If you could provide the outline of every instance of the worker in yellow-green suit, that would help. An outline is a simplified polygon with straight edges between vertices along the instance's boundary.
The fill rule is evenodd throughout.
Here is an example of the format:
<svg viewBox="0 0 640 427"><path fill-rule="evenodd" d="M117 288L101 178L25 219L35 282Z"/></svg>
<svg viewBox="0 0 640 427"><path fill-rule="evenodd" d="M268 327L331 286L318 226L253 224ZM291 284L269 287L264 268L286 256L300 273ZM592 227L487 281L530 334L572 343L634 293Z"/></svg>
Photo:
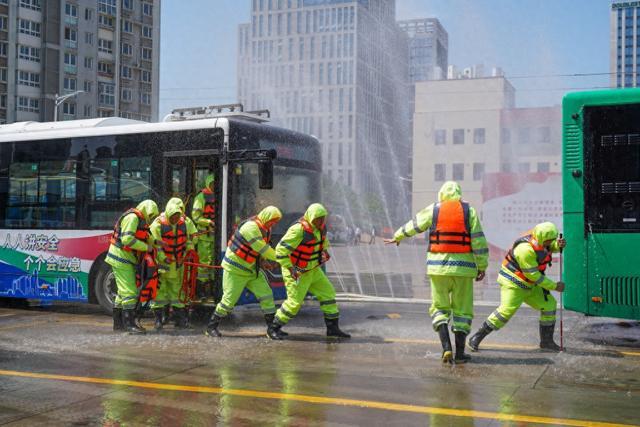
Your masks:
<svg viewBox="0 0 640 427"><path fill-rule="evenodd" d="M565 285L562 281L555 282L546 276L545 272L552 259L552 253L558 252L566 246L566 241L558 236L558 230L552 222L544 222L537 225L515 241L512 247L508 252L502 264L497 281L501 288L501 298L500 305L488 318L477 333L472 336L469 341L469 346L473 351L477 351L481 342L490 332L502 328L516 312L523 302L540 312L539 328L540 338L540 348L553 351L559 351L560 347L554 342L553 337L556 320L556 299L548 292L554 290L563 293Z"/></svg>
<svg viewBox="0 0 640 427"><path fill-rule="evenodd" d="M483 279L488 265L488 246L477 214L474 208L462 199L461 189L458 183L451 181L444 183L438 194L438 202L432 204L417 213L416 217L395 232L393 239L385 239L385 243L399 244L405 237L410 237L429 230L429 247L427 257L427 274L431 281L432 303L429 311L434 330L438 332L443 349L442 358L443 363L465 363L470 357L464 353L466 337L470 331L473 315L473 280L479 281ZM455 337L456 350L454 359L448 328L450 320Z"/></svg>
<svg viewBox="0 0 640 427"><path fill-rule="evenodd" d="M214 259L216 203L214 191L214 186L215 178L213 174L206 175L204 188L198 193L194 199L191 212L192 219L196 225L199 234L196 246L200 264L212 265ZM214 291L213 287L215 278L215 270L207 268L199 268L197 275L197 294L199 298L203 298L209 295L214 296Z"/></svg>
<svg viewBox="0 0 640 427"><path fill-rule="evenodd" d="M277 312L274 320L267 332L270 339L280 340L287 335L280 329L297 315L307 293L314 295L318 300L325 319L328 337L347 338L351 336L339 329L339 311L335 298L336 294L333 286L320 266L330 258L327 251L329 244L326 235L326 224L327 210L320 203L315 203L309 206L303 217L290 227L276 247L276 256L281 268L287 294L287 298Z"/></svg>
<svg viewBox="0 0 640 427"><path fill-rule="evenodd" d="M180 301L179 297L183 279L183 263L186 252L195 246L192 237L196 232L196 228L192 221L185 214L184 203L178 198L171 198L168 202L164 211L156 219L151 226L151 234L153 238L161 247L157 254L157 259L159 271L159 284L156 297L152 302L151 307L155 316L154 328L159 331L163 326L163 315L165 306L169 305L173 307L176 328L188 328L188 320L187 311L184 303Z"/></svg>
<svg viewBox="0 0 640 427"><path fill-rule="evenodd" d="M117 288L117 293L113 310L113 331L125 330L131 333L145 333L145 329L138 325L135 321L135 308L138 296L138 292L136 284L136 269L144 253L154 248L149 241L150 240L149 227L151 223L158 215L158 208L155 202L151 200L144 200L134 209L127 210L117 221L112 235L108 252L105 260L111 267L114 274Z"/></svg>
<svg viewBox="0 0 640 427"><path fill-rule="evenodd" d="M255 296L259 303L263 312L267 326L271 325L276 311L273 294L266 277L260 268L272 268L276 266L276 255L274 250L270 245L271 228L281 220L282 214L278 208L273 206L268 206L252 217L242 223L237 227L229 241L222 264L223 270L223 292L222 299L217 305L205 331L205 335L212 337L221 337L221 333L217 330L221 320L230 314L245 288L249 289Z"/></svg>

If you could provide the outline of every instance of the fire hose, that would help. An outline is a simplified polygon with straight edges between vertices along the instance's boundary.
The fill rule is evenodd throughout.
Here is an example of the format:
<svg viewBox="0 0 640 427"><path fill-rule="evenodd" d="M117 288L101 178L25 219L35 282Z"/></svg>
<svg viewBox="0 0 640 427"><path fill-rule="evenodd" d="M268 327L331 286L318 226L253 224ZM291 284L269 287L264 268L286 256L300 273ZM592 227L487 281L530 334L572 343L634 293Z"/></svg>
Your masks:
<svg viewBox="0 0 640 427"><path fill-rule="evenodd" d="M179 292L178 298L181 303L186 304L190 304L195 299L198 268L221 269L223 267L206 264L200 264L199 259L198 252L192 249L188 251L185 255L183 264L184 268L182 285Z"/></svg>

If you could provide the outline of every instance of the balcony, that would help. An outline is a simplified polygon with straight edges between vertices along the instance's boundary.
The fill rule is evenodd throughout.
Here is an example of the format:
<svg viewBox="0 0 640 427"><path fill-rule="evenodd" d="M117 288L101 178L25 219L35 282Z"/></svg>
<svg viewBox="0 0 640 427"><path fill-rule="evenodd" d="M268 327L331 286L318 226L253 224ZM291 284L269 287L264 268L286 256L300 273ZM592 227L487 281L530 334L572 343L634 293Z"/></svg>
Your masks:
<svg viewBox="0 0 640 427"><path fill-rule="evenodd" d="M77 74L77 66L75 65L69 65L65 64L64 67L64 72L70 74Z"/></svg>
<svg viewBox="0 0 640 427"><path fill-rule="evenodd" d="M76 17L65 15L65 19L64 20L65 24L76 26L78 25L78 18Z"/></svg>
<svg viewBox="0 0 640 427"><path fill-rule="evenodd" d="M77 41L65 39L64 42L65 47L68 48L77 49Z"/></svg>

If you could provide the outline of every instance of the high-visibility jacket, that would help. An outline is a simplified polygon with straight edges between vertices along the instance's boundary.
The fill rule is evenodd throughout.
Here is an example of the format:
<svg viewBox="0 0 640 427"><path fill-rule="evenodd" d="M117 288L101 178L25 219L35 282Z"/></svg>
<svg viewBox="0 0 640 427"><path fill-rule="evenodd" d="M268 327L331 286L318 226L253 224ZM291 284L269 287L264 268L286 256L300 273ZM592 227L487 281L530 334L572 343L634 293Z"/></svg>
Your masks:
<svg viewBox="0 0 640 427"><path fill-rule="evenodd" d="M524 235L517 239L507 253L501 267L498 277L498 283L509 287L515 287L526 290L531 288L536 285L548 290L552 290L556 288L556 283L545 275L546 269L550 265L552 258L552 252L558 251L557 244L552 245L551 250L547 250L535 237L534 230L529 230Z"/></svg>
<svg viewBox="0 0 640 427"><path fill-rule="evenodd" d="M469 203L456 200L452 200L436 203L433 208L433 217L431 226L429 232L429 251L435 253L467 253L471 252L471 240L469 220L470 208Z"/></svg>
<svg viewBox="0 0 640 427"><path fill-rule="evenodd" d="M243 236L240 230L242 223L233 233L228 243L228 247L236 256L250 264L255 263L260 256L260 253L254 250L251 246L251 242ZM261 222L261 221L255 216L246 221L253 221L258 227L263 241L268 244L270 237L270 232Z"/></svg>
<svg viewBox="0 0 640 427"><path fill-rule="evenodd" d="M122 230L122 220L129 214L135 214L138 220L135 232L133 234L136 239L143 242L147 241L149 237L149 226L146 221L142 212L136 209L129 209L119 217L116 223L110 240L110 244L128 252L134 251L136 250L129 245L125 245L122 240L123 235L130 235L131 232Z"/></svg>
<svg viewBox="0 0 640 427"><path fill-rule="evenodd" d="M233 233L228 243L221 265L225 270L238 275L257 275L259 268L256 262L260 259L271 261L275 261L275 253L273 249L269 244L270 232L259 219L258 217L253 217L248 220L242 222Z"/></svg>
<svg viewBox="0 0 640 427"><path fill-rule="evenodd" d="M320 263L326 238L326 227L322 227L319 238L315 235L313 226L302 217L298 222L303 227L303 236L302 240L292 252L289 257L292 265L301 270L305 270L309 267L310 263Z"/></svg>
<svg viewBox="0 0 640 427"><path fill-rule="evenodd" d="M181 265L187 248L188 237L186 220L184 216L181 216L179 221L174 225L171 224L165 214L164 212L160 216L161 235L163 250L166 258L165 259L167 263L176 263L177 265Z"/></svg>

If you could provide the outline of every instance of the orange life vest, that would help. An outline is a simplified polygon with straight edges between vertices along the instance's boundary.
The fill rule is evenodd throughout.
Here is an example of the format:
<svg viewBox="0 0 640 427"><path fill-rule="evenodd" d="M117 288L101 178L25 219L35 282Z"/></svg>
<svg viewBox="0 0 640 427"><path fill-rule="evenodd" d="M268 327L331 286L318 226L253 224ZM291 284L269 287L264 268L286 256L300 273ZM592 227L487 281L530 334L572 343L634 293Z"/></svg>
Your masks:
<svg viewBox="0 0 640 427"><path fill-rule="evenodd" d="M136 286L139 291L139 303L146 303L156 298L158 283L158 268L156 263L152 254L146 253L142 258L141 262L136 270Z"/></svg>
<svg viewBox="0 0 640 427"><path fill-rule="evenodd" d="M188 237L187 234L187 227L185 217L181 215L180 219L176 225L176 229L174 233L173 227L164 213L162 213L160 218L163 249L169 264L175 262L179 265L181 265L185 254Z"/></svg>
<svg viewBox="0 0 640 427"><path fill-rule="evenodd" d="M438 253L467 253L471 252L471 240L469 220L469 204L465 202L455 200L439 202L434 205L432 223L429 234L429 252Z"/></svg>
<svg viewBox="0 0 640 427"><path fill-rule="evenodd" d="M115 246L128 252L134 251L132 248L123 244L122 239L123 234L121 224L122 220L129 214L134 213L138 219L138 222L134 237L139 240L146 242L149 237L149 225L147 224L143 214L138 209L129 209L119 217L114 227L114 230L110 239L110 244Z"/></svg>
<svg viewBox="0 0 640 427"><path fill-rule="evenodd" d="M320 240L317 239L314 233L312 225L303 218L302 218L297 222L302 225L304 233L303 238L301 242L290 255L290 260L294 266L300 269L305 269L310 262L315 261L320 262L326 237L326 227L324 226L320 230L321 236Z"/></svg>
<svg viewBox="0 0 640 427"><path fill-rule="evenodd" d="M535 282L527 278L522 269L515 258L514 252L516 247L521 244L527 243L531 245L535 252L538 264L537 270L544 275L547 267L552 262L552 253L546 250L543 245L538 242L533 236L533 230L530 230L515 241L511 249L507 253L503 262L501 265L510 271L523 281L529 284L535 284Z"/></svg>
<svg viewBox="0 0 640 427"><path fill-rule="evenodd" d="M258 218L257 216L254 216L240 224L235 230L228 242L228 246L233 252L236 255L248 263L253 264L259 258L260 254L251 248L251 243L241 234L240 230L243 225L248 222L251 221L255 222L260 230L264 242L268 244L270 239L270 230L266 228Z"/></svg>
<svg viewBox="0 0 640 427"><path fill-rule="evenodd" d="M216 202L215 195L211 189L206 188L201 191L204 197L205 203L203 213L203 217L210 220L215 220L216 206Z"/></svg>

